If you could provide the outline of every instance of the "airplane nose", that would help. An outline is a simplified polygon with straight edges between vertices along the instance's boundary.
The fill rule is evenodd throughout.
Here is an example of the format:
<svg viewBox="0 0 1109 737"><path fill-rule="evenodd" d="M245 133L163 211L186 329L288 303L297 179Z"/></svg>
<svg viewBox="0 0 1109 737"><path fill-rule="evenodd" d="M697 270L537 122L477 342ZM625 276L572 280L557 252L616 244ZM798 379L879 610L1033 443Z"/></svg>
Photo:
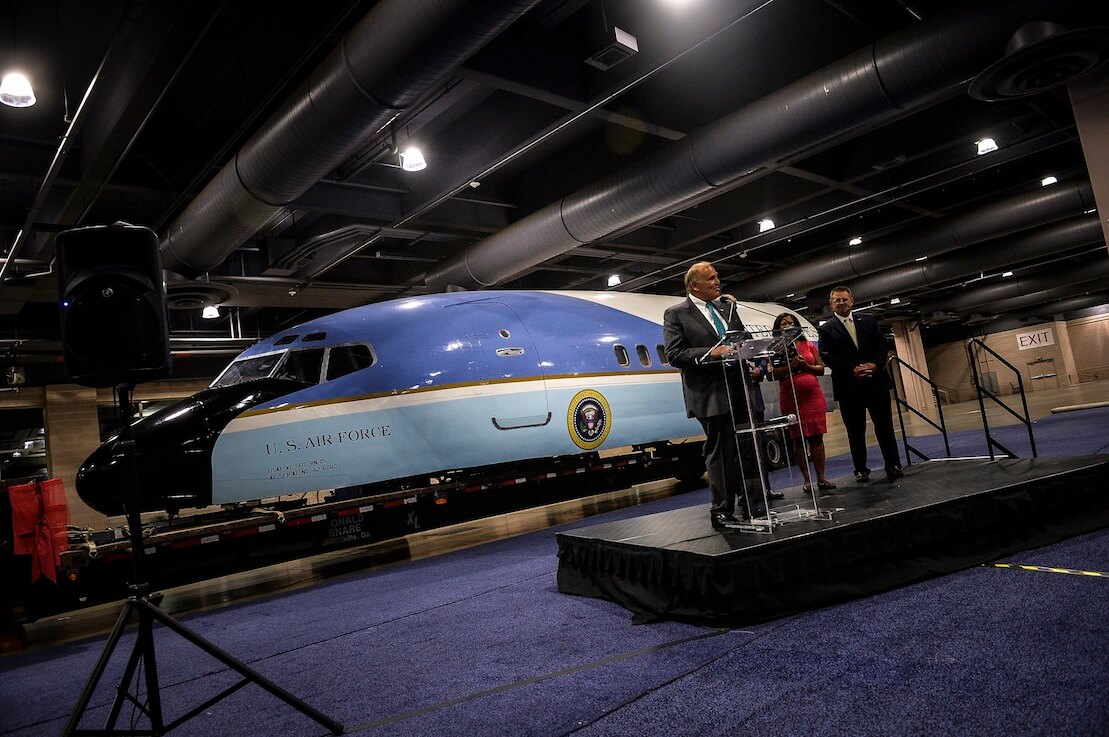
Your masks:
<svg viewBox="0 0 1109 737"><path fill-rule="evenodd" d="M209 465L210 461L211 441L208 419L202 402L192 396L133 424L131 429L134 442L135 474L130 473L122 442L117 435L94 451L79 468L76 479L78 496L93 509L109 515L123 514L129 486L135 484L141 511L169 510L175 512L185 507L207 505L211 486Z"/></svg>
<svg viewBox="0 0 1109 737"><path fill-rule="evenodd" d="M125 478L123 473L122 456L118 441L111 441L101 445L91 454L78 469L76 480L77 495L89 506L95 510L107 515L118 515L124 513L122 492Z"/></svg>

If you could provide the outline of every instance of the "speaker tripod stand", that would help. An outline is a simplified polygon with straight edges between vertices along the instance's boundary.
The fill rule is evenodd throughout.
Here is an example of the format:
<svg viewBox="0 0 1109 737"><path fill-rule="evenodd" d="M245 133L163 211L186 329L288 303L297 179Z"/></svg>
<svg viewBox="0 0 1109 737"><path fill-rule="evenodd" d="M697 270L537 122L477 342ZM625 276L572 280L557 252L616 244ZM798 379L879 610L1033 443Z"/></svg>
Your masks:
<svg viewBox="0 0 1109 737"><path fill-rule="evenodd" d="M151 592L146 572L140 513L138 482L132 434L131 385L120 385L118 389L124 420L121 437L128 482L125 491L127 517L134 569L134 582L104 649L83 688L78 701L63 731L63 735L163 735L250 683L256 684L337 735L344 731L343 726L281 688L250 667L176 621L158 607L163 595ZM238 673L242 679L169 723L165 722L162 709L153 628L156 621ZM132 619L137 619L138 632L104 727L100 729L79 729L79 724L114 652ZM149 722L149 729L130 728L117 730L116 725L126 702L130 702ZM140 684L134 677L141 664L146 694L145 703L140 696Z"/></svg>

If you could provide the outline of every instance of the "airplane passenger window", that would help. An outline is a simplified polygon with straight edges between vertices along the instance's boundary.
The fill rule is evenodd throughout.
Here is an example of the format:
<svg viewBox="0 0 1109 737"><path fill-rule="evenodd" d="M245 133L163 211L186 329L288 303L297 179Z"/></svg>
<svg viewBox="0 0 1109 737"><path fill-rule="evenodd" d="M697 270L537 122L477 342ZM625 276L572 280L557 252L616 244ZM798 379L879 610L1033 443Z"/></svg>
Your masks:
<svg viewBox="0 0 1109 737"><path fill-rule="evenodd" d="M323 348L294 351L288 353L285 361L281 364L275 377L279 378L290 379L312 384L319 383L324 352Z"/></svg>
<svg viewBox="0 0 1109 737"><path fill-rule="evenodd" d="M661 344L656 344L656 351L660 364L665 365L670 365L666 355L664 346Z"/></svg>
<svg viewBox="0 0 1109 737"><path fill-rule="evenodd" d="M630 358L627 350L623 345L616 344L614 346L614 350L619 366L626 367L630 366Z"/></svg>
<svg viewBox="0 0 1109 737"><path fill-rule="evenodd" d="M637 344L636 350L639 361L642 366L647 367L651 366L651 360L649 351L645 345Z"/></svg>
<svg viewBox="0 0 1109 737"><path fill-rule="evenodd" d="M326 379L331 380L353 372L372 366L376 361L370 346L363 344L358 345L336 346L331 348L327 365Z"/></svg>

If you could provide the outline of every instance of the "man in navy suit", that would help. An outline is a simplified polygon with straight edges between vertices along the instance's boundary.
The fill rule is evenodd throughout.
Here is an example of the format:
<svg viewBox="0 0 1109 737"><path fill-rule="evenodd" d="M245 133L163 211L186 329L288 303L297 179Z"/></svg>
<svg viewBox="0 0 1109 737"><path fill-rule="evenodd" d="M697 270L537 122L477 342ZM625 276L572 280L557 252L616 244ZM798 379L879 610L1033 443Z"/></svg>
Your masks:
<svg viewBox="0 0 1109 737"><path fill-rule="evenodd" d="M735 357L737 352L733 346L718 343L726 331L738 331L748 337L734 301L722 299L719 277L714 267L706 261L691 266L685 277L688 298L664 312L663 328L666 354L671 365L680 369L687 416L697 418L706 434L704 453L712 497L710 516L715 529L735 529L741 522L734 516L737 498L740 510L745 515L762 516L766 514L762 490L750 435L734 431L749 422L750 414L743 388L745 371L758 371L739 361L722 364L722 360Z"/></svg>
<svg viewBox="0 0 1109 737"><path fill-rule="evenodd" d="M892 382L885 370L887 347L876 320L872 316L852 313L854 301L850 288L838 285L831 290L829 303L835 314L818 328L820 352L826 366L832 370L833 390L848 437L856 481L869 482L870 470L867 464L866 413L869 412L884 461L886 477L892 480L903 476L894 432L889 392Z"/></svg>

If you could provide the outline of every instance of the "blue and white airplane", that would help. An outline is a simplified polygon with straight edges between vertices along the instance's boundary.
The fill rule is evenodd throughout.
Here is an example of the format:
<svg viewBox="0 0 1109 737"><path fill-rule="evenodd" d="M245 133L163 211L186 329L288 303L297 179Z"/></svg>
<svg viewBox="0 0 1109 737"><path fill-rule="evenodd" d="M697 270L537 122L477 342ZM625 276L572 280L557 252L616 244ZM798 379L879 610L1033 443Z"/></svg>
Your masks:
<svg viewBox="0 0 1109 737"><path fill-rule="evenodd" d="M146 511L234 503L310 491L337 489L539 459L579 455L627 446L650 447L701 435L700 425L686 417L678 371L667 364L662 343L662 315L680 297L610 292L530 291L481 291L412 297L354 308L305 323L256 344L239 355L207 389L133 425L134 436ZM78 472L77 492L91 506L110 515L122 512L121 454L114 438L93 453ZM738 302L737 309L748 330L768 333L774 316L788 310L775 304ZM771 384L764 393L768 417L777 411L777 387ZM815 328L797 315L802 330L815 340Z"/></svg>

